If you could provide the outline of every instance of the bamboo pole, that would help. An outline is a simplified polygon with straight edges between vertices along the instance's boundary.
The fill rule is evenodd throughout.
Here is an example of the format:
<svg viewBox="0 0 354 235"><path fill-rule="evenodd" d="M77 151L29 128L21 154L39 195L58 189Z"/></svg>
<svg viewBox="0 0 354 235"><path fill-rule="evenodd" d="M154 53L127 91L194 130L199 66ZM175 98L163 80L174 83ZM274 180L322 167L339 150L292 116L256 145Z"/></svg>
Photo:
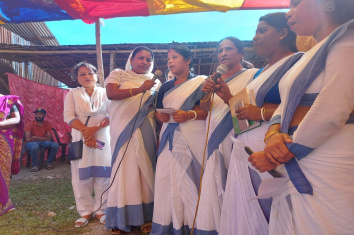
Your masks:
<svg viewBox="0 0 354 235"><path fill-rule="evenodd" d="M99 19L96 23L95 21L96 35L96 45L97 63L98 73L99 83L101 87L104 87L104 77L103 62L102 51L101 38L100 21Z"/></svg>
<svg viewBox="0 0 354 235"><path fill-rule="evenodd" d="M115 66L115 54L116 53L112 52L110 54L110 71L109 69L110 72L114 70Z"/></svg>

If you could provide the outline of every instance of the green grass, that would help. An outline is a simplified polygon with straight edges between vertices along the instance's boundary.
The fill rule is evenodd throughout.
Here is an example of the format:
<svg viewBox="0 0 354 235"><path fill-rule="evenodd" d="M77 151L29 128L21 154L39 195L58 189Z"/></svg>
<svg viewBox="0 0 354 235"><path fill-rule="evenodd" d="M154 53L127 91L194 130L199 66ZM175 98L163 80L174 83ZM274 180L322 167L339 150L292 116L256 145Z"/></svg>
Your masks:
<svg viewBox="0 0 354 235"><path fill-rule="evenodd" d="M28 179L16 180L11 180L10 191L10 197L12 201L16 206L16 210L6 213L0 217L0 234L26 234L30 235L39 234L71 234L84 233L86 228L80 228L79 230L69 231L74 229L74 221L79 217L76 208L70 210L69 208L76 205L72 189L70 178L54 178L52 179L40 179L32 180ZM47 215L48 212L53 212L57 214L52 217ZM48 226L52 227L56 229L49 228ZM55 230L59 230L63 231L61 232Z"/></svg>

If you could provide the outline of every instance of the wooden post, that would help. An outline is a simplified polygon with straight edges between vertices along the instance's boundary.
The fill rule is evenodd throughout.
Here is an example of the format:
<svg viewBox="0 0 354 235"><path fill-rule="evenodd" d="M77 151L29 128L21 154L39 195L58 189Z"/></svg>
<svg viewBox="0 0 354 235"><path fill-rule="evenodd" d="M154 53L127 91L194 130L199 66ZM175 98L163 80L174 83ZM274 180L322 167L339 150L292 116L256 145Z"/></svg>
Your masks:
<svg viewBox="0 0 354 235"><path fill-rule="evenodd" d="M28 61L25 61L24 64L24 71L25 75L24 73L24 78L29 79L28 71L29 69L29 65Z"/></svg>
<svg viewBox="0 0 354 235"><path fill-rule="evenodd" d="M115 68L115 52L111 52L110 55L110 72L114 70Z"/></svg>
<svg viewBox="0 0 354 235"><path fill-rule="evenodd" d="M9 87L1 76L0 77L0 84L7 90L8 94L10 94L10 90Z"/></svg>
<svg viewBox="0 0 354 235"><path fill-rule="evenodd" d="M101 36L100 25L100 21L99 19L96 23L95 21L96 35L96 45L97 63L98 75L99 83L101 87L104 87L104 77L103 62L102 53Z"/></svg>

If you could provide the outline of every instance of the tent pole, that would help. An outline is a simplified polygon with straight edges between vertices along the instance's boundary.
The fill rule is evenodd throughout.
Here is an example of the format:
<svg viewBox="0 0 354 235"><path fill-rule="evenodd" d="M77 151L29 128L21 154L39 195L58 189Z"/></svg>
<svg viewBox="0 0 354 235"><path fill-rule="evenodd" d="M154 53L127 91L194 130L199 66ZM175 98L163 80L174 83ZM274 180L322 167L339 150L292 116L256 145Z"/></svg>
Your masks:
<svg viewBox="0 0 354 235"><path fill-rule="evenodd" d="M99 83L101 87L104 87L104 75L103 64L102 51L101 38L100 21L99 19L96 23L95 21L96 37L96 47L97 61L97 65L98 73Z"/></svg>
<svg viewBox="0 0 354 235"><path fill-rule="evenodd" d="M111 52L110 55L110 72L114 70L115 68L115 52Z"/></svg>

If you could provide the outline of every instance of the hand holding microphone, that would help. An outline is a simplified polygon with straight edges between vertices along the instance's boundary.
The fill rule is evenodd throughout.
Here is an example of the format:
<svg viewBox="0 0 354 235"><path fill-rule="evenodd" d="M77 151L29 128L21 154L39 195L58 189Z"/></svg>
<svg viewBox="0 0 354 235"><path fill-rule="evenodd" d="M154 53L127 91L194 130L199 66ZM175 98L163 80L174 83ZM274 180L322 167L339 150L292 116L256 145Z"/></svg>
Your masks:
<svg viewBox="0 0 354 235"><path fill-rule="evenodd" d="M152 79L146 80L144 82L140 87L140 90L141 88L142 92L144 92L151 89L155 84L155 81L156 79L161 77L162 76L162 72L160 70L156 70Z"/></svg>
<svg viewBox="0 0 354 235"><path fill-rule="evenodd" d="M216 87L215 87L217 83L217 79L221 77L223 74L227 72L228 68L226 65L222 64L217 67L216 72L213 76L212 74L212 79L207 79L205 83L202 88L203 94L205 95L209 92L210 92L214 91Z"/></svg>

